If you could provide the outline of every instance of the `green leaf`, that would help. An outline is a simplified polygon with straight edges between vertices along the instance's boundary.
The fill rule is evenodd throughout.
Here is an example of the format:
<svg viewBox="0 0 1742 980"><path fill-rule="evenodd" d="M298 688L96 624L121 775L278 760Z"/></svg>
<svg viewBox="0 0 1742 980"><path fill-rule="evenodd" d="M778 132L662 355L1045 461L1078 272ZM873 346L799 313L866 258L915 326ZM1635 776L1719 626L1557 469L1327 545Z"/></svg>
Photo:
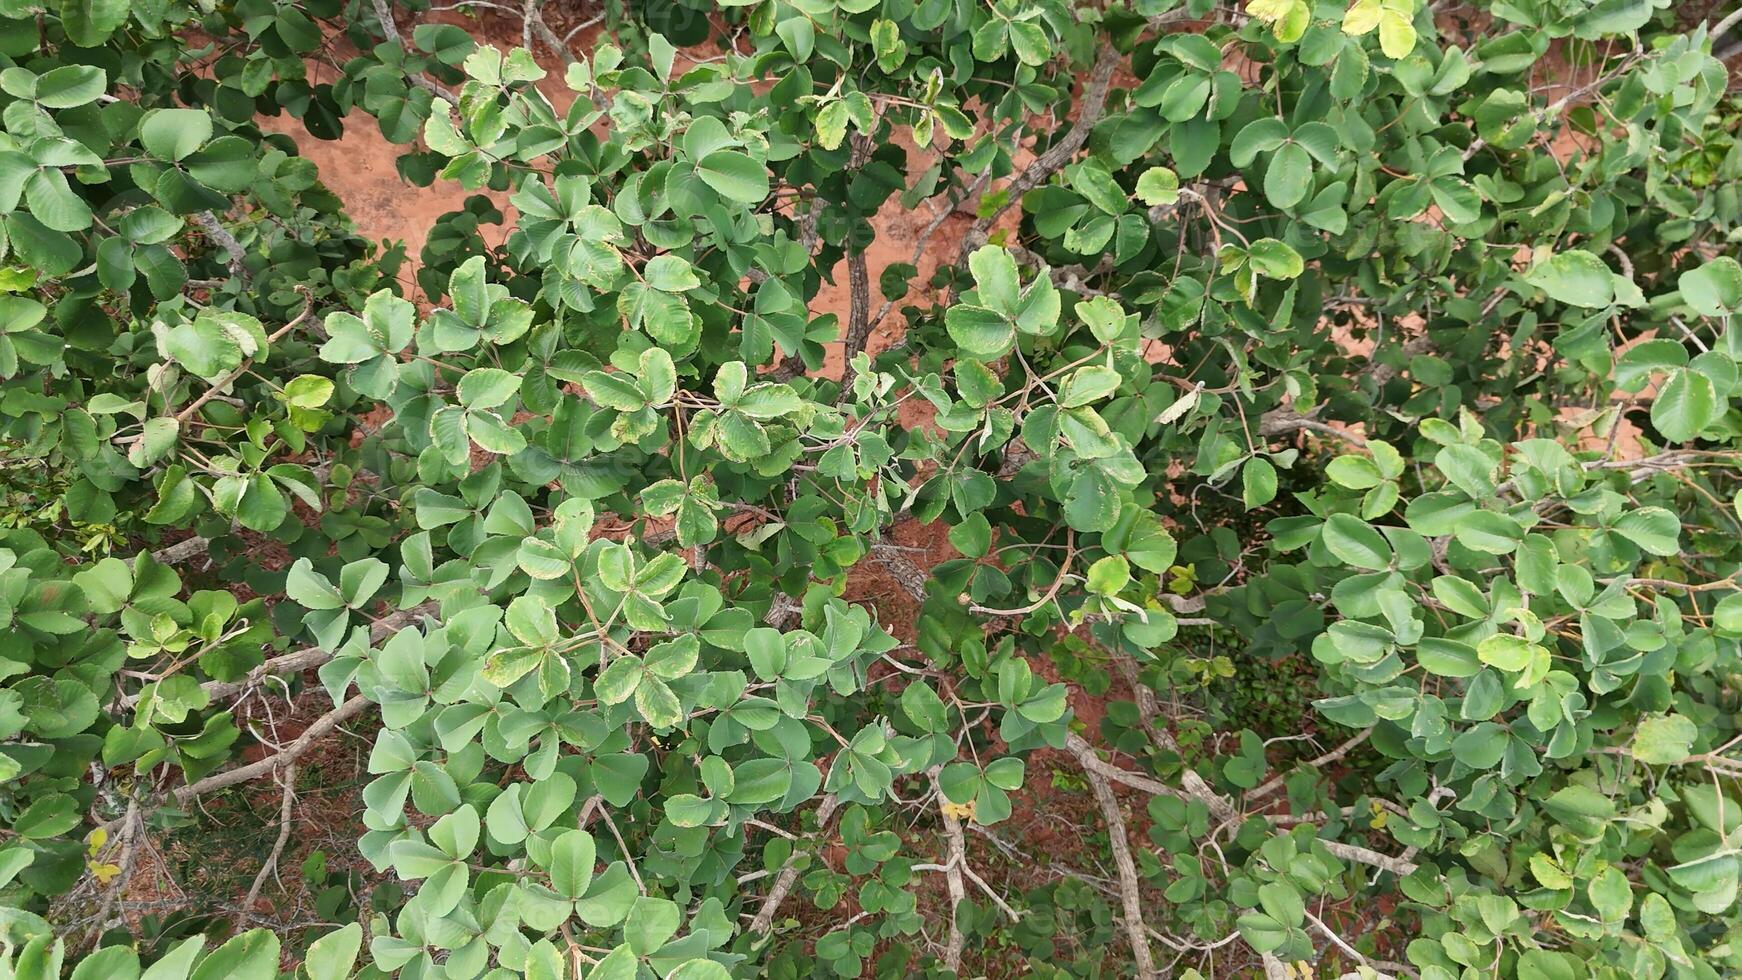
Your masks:
<svg viewBox="0 0 1742 980"><path fill-rule="evenodd" d="M1268 460L1261 457L1251 457L1242 467L1243 504L1249 509L1266 505L1275 499L1278 491L1278 478L1274 465Z"/></svg>
<svg viewBox="0 0 1742 980"><path fill-rule="evenodd" d="M1005 316L1013 315L1016 311L1019 299L1017 266L1007 249L992 245L984 245L969 255L969 265L974 278L980 304Z"/></svg>
<svg viewBox="0 0 1742 980"><path fill-rule="evenodd" d="M1576 250L1554 255L1534 265L1524 276L1525 281L1544 290L1553 300L1573 306L1595 309L1609 306L1614 300L1614 275L1598 256L1588 251Z"/></svg>
<svg viewBox="0 0 1742 980"><path fill-rule="evenodd" d="M635 692L646 675L639 658L624 656L612 662L595 680L595 695L606 704L616 704L628 700Z"/></svg>
<svg viewBox="0 0 1742 980"><path fill-rule="evenodd" d="M107 615L120 611L126 603L133 589L133 572L126 563L114 557L106 557L73 576L72 580L84 595L91 611L100 615Z"/></svg>
<svg viewBox="0 0 1742 980"><path fill-rule="evenodd" d="M1698 371L1687 369L1673 371L1652 402L1650 416L1653 424L1669 443L1691 442L1704 428L1721 418L1724 408L1710 379Z"/></svg>
<svg viewBox="0 0 1742 980"><path fill-rule="evenodd" d="M1720 599L1713 611L1713 619L1716 629L1730 635L1742 635L1742 592L1733 592Z"/></svg>
<svg viewBox="0 0 1742 980"><path fill-rule="evenodd" d="M711 960L705 959L695 959L684 963L668 975L665 980L732 980L730 972L723 966Z"/></svg>
<svg viewBox="0 0 1742 980"><path fill-rule="evenodd" d="M1180 184L1178 177L1172 170L1165 167L1150 167L1139 177L1136 187L1136 196L1145 204L1153 207L1173 204L1178 200Z"/></svg>
<svg viewBox="0 0 1742 980"><path fill-rule="evenodd" d="M1624 872L1617 867L1609 866L1598 873L1589 885L1588 892L1592 904L1602 919L1608 922L1619 922L1627 918L1633 904L1631 887Z"/></svg>
<svg viewBox="0 0 1742 980"><path fill-rule="evenodd" d="M644 676L642 681L635 689L634 695L636 706L643 719L656 728L674 728L684 720L683 709L678 699L669 686L663 681L651 676Z"/></svg>
<svg viewBox="0 0 1742 980"><path fill-rule="evenodd" d="M309 610L333 610L345 607L345 600L328 579L313 570L312 562L306 558L301 558L294 563L289 571L285 587L286 595Z"/></svg>
<svg viewBox="0 0 1742 980"><path fill-rule="evenodd" d="M81 48L95 48L107 41L111 35L127 21L131 6L128 0L61 0L59 7L61 22L68 38Z"/></svg>
<svg viewBox="0 0 1742 980"><path fill-rule="evenodd" d="M1680 714L1644 718L1638 725L1630 749L1633 757L1644 763L1656 765L1674 765L1686 761L1692 753L1692 748L1699 736L1698 728L1692 720Z"/></svg>
<svg viewBox="0 0 1742 980"><path fill-rule="evenodd" d="M1272 116L1261 116L1241 128L1234 138L1229 148L1230 161L1237 167L1244 168L1250 166L1260 152L1268 152L1278 150L1289 137L1288 124L1282 119Z"/></svg>
<svg viewBox="0 0 1742 980"><path fill-rule="evenodd" d="M573 899L583 897L592 881L596 857L596 846L592 837L585 830L571 829L558 836L551 844L551 857L549 867L553 889L563 897Z"/></svg>
<svg viewBox="0 0 1742 980"><path fill-rule="evenodd" d="M1481 641L1477 647L1477 656L1481 661L1504 671L1515 673L1524 670L1534 660L1541 648L1522 637L1504 633L1491 636Z"/></svg>
<svg viewBox="0 0 1742 980"><path fill-rule="evenodd" d="M1265 197L1276 207L1287 210L1304 200L1312 185L1312 160L1305 148L1296 142L1289 142L1281 146L1271 158L1264 180Z"/></svg>
<svg viewBox="0 0 1742 980"><path fill-rule="evenodd" d="M318 376L305 374L292 379L284 386L284 395L287 403L297 408L308 410L318 409L327 404L335 391L332 380Z"/></svg>
<svg viewBox="0 0 1742 980"><path fill-rule="evenodd" d="M1015 339L1014 325L1006 317L991 309L965 304L950 308L945 315L946 326L950 336L966 354L982 360L994 359L1008 352Z"/></svg>
<svg viewBox="0 0 1742 980"><path fill-rule="evenodd" d="M1061 408L1078 408L1100 400L1116 392L1122 383L1122 379L1118 372L1107 366L1090 365L1079 369L1066 378L1060 387L1059 404Z"/></svg>
<svg viewBox="0 0 1742 980"><path fill-rule="evenodd" d="M194 109L154 109L146 115L140 125L140 140L145 149L153 155L171 161L179 161L188 156L212 138L213 124L210 116L205 111Z"/></svg>
<svg viewBox="0 0 1742 980"><path fill-rule="evenodd" d="M1090 566L1086 578L1085 586L1091 593L1108 596L1117 594L1130 580L1129 565L1122 556L1107 556L1098 560Z"/></svg>
<svg viewBox="0 0 1742 980"><path fill-rule="evenodd" d="M823 107L816 117L817 144L828 150L837 149L845 139L849 120L848 106L844 101L836 100Z"/></svg>
<svg viewBox="0 0 1742 980"><path fill-rule="evenodd" d="M503 369L486 367L470 370L458 382L456 394L461 404L469 409L494 409L508 402L520 390L521 377Z"/></svg>
<svg viewBox="0 0 1742 980"><path fill-rule="evenodd" d="M361 946L362 930L360 923L354 922L326 934L311 944L303 960L303 967L310 980L345 980L350 976Z"/></svg>
<svg viewBox="0 0 1742 980"><path fill-rule="evenodd" d="M923 679L914 679L904 688L900 700L903 712L924 732L945 732L947 725L947 708L931 686Z"/></svg>
<svg viewBox="0 0 1742 980"><path fill-rule="evenodd" d="M1385 479L1373 461L1365 456L1346 455L1337 457L1326 468L1326 475L1339 485L1349 489L1364 490L1380 485Z"/></svg>
<svg viewBox="0 0 1742 980"><path fill-rule="evenodd" d="M649 286L658 290L675 293L698 288L703 284L686 258L674 255L661 255L648 260L643 270L643 277Z"/></svg>
<svg viewBox="0 0 1742 980"><path fill-rule="evenodd" d="M681 911L676 903L669 900L647 896L642 896L636 899L624 924L624 938L634 953L644 956L657 950L675 934L681 922Z"/></svg>
<svg viewBox="0 0 1742 980"><path fill-rule="evenodd" d="M600 406L621 411L635 411L647 404L646 395L639 387L622 375L598 371L589 371L582 378L581 382L588 396Z"/></svg>
<svg viewBox="0 0 1742 980"><path fill-rule="evenodd" d="M1666 557L1678 554L1680 549L1680 522L1673 513L1661 507L1649 506L1639 508L1623 515L1615 521L1612 530L1650 554Z"/></svg>
<svg viewBox="0 0 1742 980"><path fill-rule="evenodd" d="M769 178L765 167L739 151L731 150L716 150L701 159L697 164L697 172L705 183L728 200L746 204L761 203L769 194Z"/></svg>
<svg viewBox="0 0 1742 980"><path fill-rule="evenodd" d="M1697 312L1705 316L1726 316L1742 309L1742 263L1729 256L1720 256L1680 276L1677 284L1683 300Z"/></svg>
<svg viewBox="0 0 1742 980"><path fill-rule="evenodd" d="M1300 276L1305 267L1303 259L1294 248L1278 240L1265 238L1253 242L1249 250L1249 261L1254 271L1270 278L1289 280Z"/></svg>
<svg viewBox="0 0 1742 980"><path fill-rule="evenodd" d="M278 975L280 945L278 937L268 929L252 929L233 938L205 957L191 973L189 980L274 980Z"/></svg>
<svg viewBox="0 0 1742 980"><path fill-rule="evenodd" d="M177 324L162 333L160 345L165 356L173 358L193 374L206 380L215 380L240 367L244 356L236 338L213 318L201 317L190 323Z"/></svg>
<svg viewBox="0 0 1742 980"><path fill-rule="evenodd" d="M1338 559L1356 567L1371 570L1382 570L1389 567L1393 559L1392 550L1379 532L1358 518L1347 514L1334 514L1326 521L1322 530L1322 539L1325 546Z"/></svg>

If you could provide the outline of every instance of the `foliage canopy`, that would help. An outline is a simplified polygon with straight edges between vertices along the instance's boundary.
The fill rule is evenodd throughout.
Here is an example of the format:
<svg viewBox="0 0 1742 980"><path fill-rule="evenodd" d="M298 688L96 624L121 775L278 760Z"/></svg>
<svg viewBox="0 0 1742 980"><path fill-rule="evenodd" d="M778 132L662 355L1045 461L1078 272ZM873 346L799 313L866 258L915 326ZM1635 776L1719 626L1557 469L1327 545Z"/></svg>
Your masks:
<svg viewBox="0 0 1742 980"><path fill-rule="evenodd" d="M1053 0L777 0L612 4L584 57L526 2L521 46L506 51L425 10L349 1L0 0L0 945L6 978L362 977L718 980L729 976L1306 974L1307 964L1367 977L1712 978L1741 972L1742 407L1737 116L1709 36L1661 0L1502 0L1427 8L1410 0L1070 3ZM147 937L119 899L153 833L194 824L202 796L270 777L283 785L285 826L246 902L250 907L285 847L298 767L337 726L369 721L358 855L383 883L342 926ZM403 249L363 241L292 140L261 125L283 113L323 140L366 126L402 148L400 176L477 193L437 225L405 280ZM1047 864L999 828L1048 779L1091 799L1113 872L1074 867L1008 895L976 872L968 840ZM1311 733L1200 718L1206 690L1300 664ZM866 252L892 210L929 210L910 261L871 271ZM870 569L913 594L914 621L880 620L860 583ZM914 523L943 529L951 557L918 568L890 535ZM313 709L293 739L264 728L273 705ZM1076 709L1117 682L1125 696L1089 725ZM847 308L823 313L818 293L840 277ZM829 912L821 929L794 917L801 899ZM896 323L901 341L872 351L873 330Z"/></svg>

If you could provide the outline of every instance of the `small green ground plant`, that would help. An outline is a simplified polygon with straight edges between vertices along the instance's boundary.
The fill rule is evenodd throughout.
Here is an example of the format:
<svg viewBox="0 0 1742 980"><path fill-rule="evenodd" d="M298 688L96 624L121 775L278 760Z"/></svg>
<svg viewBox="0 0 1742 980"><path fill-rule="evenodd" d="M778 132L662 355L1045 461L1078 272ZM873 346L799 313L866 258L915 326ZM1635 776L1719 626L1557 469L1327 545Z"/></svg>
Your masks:
<svg viewBox="0 0 1742 980"><path fill-rule="evenodd" d="M1658 0L1067 2L1059 0L610 1L586 46L550 26L558 5L469 4L515 23L520 44L493 45L421 4L255 1L0 0L0 978L611 980L826 976L1718 978L1742 972L1742 659L1742 299L1734 112L1710 31ZM400 176L477 195L438 222L417 266L360 238L273 114L328 140L365 126L402 148ZM283 804L275 838L241 903L142 919L129 890L163 833L198 834L204 801L252 788ZM299 779L346 730L368 739L353 848L288 858ZM271 930L253 922L277 866L301 864L317 917ZM867 255L893 212L921 212L911 259L873 270ZM1071 849L1010 837L1040 805L1079 820ZM935 527L948 558L917 564L894 530ZM880 619L861 584L876 575L914 615ZM818 293L841 281L845 308L822 310Z"/></svg>

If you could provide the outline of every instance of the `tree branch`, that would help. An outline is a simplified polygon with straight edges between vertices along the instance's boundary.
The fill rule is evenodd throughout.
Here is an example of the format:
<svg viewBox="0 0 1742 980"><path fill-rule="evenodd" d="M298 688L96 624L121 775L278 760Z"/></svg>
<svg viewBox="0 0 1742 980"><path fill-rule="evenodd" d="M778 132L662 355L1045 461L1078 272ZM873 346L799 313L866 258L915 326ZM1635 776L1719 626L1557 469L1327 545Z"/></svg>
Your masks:
<svg viewBox="0 0 1742 980"><path fill-rule="evenodd" d="M795 883L799 872L799 854L795 851L783 865L750 925L750 931L763 935L771 933L773 920L780 905ZM839 804L838 798L832 793L823 797L817 809L819 831L825 827Z"/></svg>
<svg viewBox="0 0 1742 980"><path fill-rule="evenodd" d="M1420 867L1416 863L1400 858L1395 858L1365 847L1335 841L1319 840L1328 850L1337 857L1403 876L1411 874Z"/></svg>
<svg viewBox="0 0 1742 980"><path fill-rule="evenodd" d="M264 681L266 677L279 674L297 673L323 665L332 658L333 652L319 647L309 646L266 660L238 681L207 681L201 685L211 701L232 697ZM435 613L440 606L433 600L405 610L401 610L376 620L370 627L370 643L379 643L401 629L411 625L422 615ZM131 708L137 704L139 695L123 695L117 703L123 708Z"/></svg>
<svg viewBox="0 0 1742 980"><path fill-rule="evenodd" d="M1314 432L1344 441L1358 448L1366 448L1367 442L1364 437L1317 420L1310 414L1304 414L1287 409L1275 409L1260 416L1259 433L1264 436L1279 436L1302 430Z"/></svg>
<svg viewBox="0 0 1742 980"><path fill-rule="evenodd" d="M144 833L143 821L138 800L129 800L127 809L120 823L119 831L121 848L116 875L106 892L96 917L86 938L95 937L105 926L131 874L137 851L138 836Z"/></svg>
<svg viewBox="0 0 1742 980"><path fill-rule="evenodd" d="M541 40L567 65L575 62L564 41L556 36L543 19L541 9L542 0L524 0L523 16L524 22L524 29L527 39L525 46L531 50L530 38L535 35Z"/></svg>
<svg viewBox="0 0 1742 980"><path fill-rule="evenodd" d="M868 271L864 249L854 249L849 235L847 261L850 306L847 332L844 339L842 386L836 402L850 401L856 373L853 362L857 355L863 352L869 339L871 323ZM870 137L857 133L852 138L848 167L855 172L870 160L872 145Z"/></svg>
<svg viewBox="0 0 1742 980"><path fill-rule="evenodd" d="M1119 875L1124 924L1135 962L1135 975L1142 980L1153 980L1157 975L1142 914L1142 904L1137 870L1131 852L1125 823L1101 762L1091 745L1074 734L1067 737L1067 745L1078 758L1106 822L1114 861Z"/></svg>
<svg viewBox="0 0 1742 980"><path fill-rule="evenodd" d="M152 559L159 564L171 565L183 562L207 551L210 545L210 540L202 536L194 536L152 552Z"/></svg>
<svg viewBox="0 0 1742 980"><path fill-rule="evenodd" d="M937 796L939 813L943 820L948 847L948 859L943 867L951 903L949 933L944 957L946 968L953 973L959 973L964 944L964 938L958 923L957 910L966 895L961 872L966 863L965 844L961 822L949 808L949 802L943 792L940 777L942 765L927 770Z"/></svg>
<svg viewBox="0 0 1742 980"><path fill-rule="evenodd" d="M245 264L246 252L233 234L224 227L212 211L206 210L195 215L195 219L210 239L228 254L231 275L246 282L249 277Z"/></svg>
<svg viewBox="0 0 1742 980"><path fill-rule="evenodd" d="M1066 747L1084 766L1102 777L1153 794L1165 794L1188 800L1195 799L1203 803L1219 818L1225 820L1235 818L1239 814L1230 801L1216 793L1194 772L1188 769L1181 778L1188 786L1183 789L1168 785L1148 776L1119 767L1100 758L1093 745L1075 733L1066 733Z"/></svg>
<svg viewBox="0 0 1742 980"><path fill-rule="evenodd" d="M1007 196L1001 204L977 220L964 237L958 254L957 266L965 266L969 254L987 242L989 230L1003 213L1029 191L1041 185L1054 173L1066 165L1086 142L1092 129L1104 113L1108 89L1122 54L1110 43L1103 43L1083 90L1082 106L1076 121L1068 131L1031 162L1006 188Z"/></svg>
<svg viewBox="0 0 1742 980"><path fill-rule="evenodd" d="M253 763L224 771L176 789L170 794L177 804L183 804L202 795L246 782L288 767L323 737L343 722L359 714L373 704L365 695L358 694L318 718L294 741L277 753Z"/></svg>

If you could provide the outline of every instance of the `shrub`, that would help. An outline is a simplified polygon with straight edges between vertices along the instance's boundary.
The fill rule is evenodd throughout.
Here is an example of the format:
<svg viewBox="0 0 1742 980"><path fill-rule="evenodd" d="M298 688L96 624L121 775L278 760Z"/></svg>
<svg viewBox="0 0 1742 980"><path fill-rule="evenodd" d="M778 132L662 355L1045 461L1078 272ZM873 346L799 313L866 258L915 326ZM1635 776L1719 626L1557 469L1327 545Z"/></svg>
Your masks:
<svg viewBox="0 0 1742 980"><path fill-rule="evenodd" d="M1716 977L1738 971L1737 641L1742 638L1742 430L1732 315L1742 308L1729 80L1706 31L1645 0L1419 7L1410 0L983 4L862 0L608 6L600 38L579 58L534 1L510 11L523 45L505 51L429 14L371 3L2 3L0 421L9 504L0 544L0 887L10 976L338 976L718 979L735 975L1306 975ZM280 829L244 901L219 918L244 927L292 838L298 768L344 723L372 732L355 852L389 888L321 906L353 923L150 937L121 902L156 831L193 822L207 794L276 779ZM439 223L405 296L399 250L364 243L291 141L259 125L284 110L319 139L374 125L411 183L453 182L476 197ZM1081 805L1080 841L1063 850L1003 836L1024 807ZM867 252L894 212L920 211L911 258L873 272ZM937 528L922 564L893 535ZM845 309L825 313L819 291L845 281ZM499 247L476 228L513 211ZM1205 690L1243 693L1203 715ZM1112 693L1098 723L1077 712Z"/></svg>

